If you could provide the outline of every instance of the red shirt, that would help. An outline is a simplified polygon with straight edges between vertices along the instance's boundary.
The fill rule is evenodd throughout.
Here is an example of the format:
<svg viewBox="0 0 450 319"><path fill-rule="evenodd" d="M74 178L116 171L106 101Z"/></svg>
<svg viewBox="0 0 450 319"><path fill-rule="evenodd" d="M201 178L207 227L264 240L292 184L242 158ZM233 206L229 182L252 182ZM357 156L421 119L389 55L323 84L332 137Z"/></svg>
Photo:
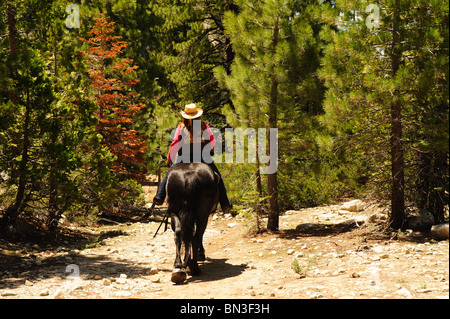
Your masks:
<svg viewBox="0 0 450 319"><path fill-rule="evenodd" d="M180 147L180 142L182 138L182 129L184 128L183 124L180 124L177 128L175 132L174 138L170 146L170 147L167 160L168 162L175 158L176 154L177 154ZM215 147L215 139L213 134L208 124L204 123L206 129L209 135L209 143L211 147Z"/></svg>

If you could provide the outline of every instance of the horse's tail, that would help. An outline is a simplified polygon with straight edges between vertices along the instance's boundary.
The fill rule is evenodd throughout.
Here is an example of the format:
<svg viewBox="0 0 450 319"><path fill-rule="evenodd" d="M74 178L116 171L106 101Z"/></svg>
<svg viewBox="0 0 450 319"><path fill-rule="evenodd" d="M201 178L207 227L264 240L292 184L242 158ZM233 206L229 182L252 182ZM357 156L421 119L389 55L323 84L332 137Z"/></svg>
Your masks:
<svg viewBox="0 0 450 319"><path fill-rule="evenodd" d="M181 209L179 214L181 225L181 235L184 241L190 241L192 238L194 230L194 218L196 211L198 207L198 196L199 196L197 180L194 176L189 176L192 178L185 178L185 186L183 194Z"/></svg>

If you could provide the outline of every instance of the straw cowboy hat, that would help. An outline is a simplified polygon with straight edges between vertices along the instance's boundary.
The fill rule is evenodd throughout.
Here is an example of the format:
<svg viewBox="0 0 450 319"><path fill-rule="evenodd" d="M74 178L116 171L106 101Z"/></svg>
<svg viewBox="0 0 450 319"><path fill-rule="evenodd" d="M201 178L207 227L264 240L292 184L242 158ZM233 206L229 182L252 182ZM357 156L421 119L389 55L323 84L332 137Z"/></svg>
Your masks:
<svg viewBox="0 0 450 319"><path fill-rule="evenodd" d="M197 108L196 104L192 103L193 104L189 104L185 105L185 107L184 111L181 111L181 114L183 118L188 119L194 119L199 117L203 114L203 110L199 108Z"/></svg>

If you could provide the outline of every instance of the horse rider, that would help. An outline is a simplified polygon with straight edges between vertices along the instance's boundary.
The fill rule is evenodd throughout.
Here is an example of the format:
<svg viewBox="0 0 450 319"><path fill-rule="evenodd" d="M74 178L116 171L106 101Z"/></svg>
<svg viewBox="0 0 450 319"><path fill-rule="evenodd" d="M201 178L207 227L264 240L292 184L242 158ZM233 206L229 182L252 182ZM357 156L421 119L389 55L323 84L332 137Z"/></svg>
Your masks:
<svg viewBox="0 0 450 319"><path fill-rule="evenodd" d="M195 105L197 104L187 104L181 114L183 118L183 122L178 125L168 153L166 164L169 168L161 182L153 201L153 205L162 205L166 196L166 186L168 173L173 166L185 160L187 158L179 155L173 164L172 160L183 149L182 143L190 143L190 146L189 150L196 149L191 146L195 142L201 142L202 145L207 142L211 148L215 146L215 141L214 136L209 126L200 119L204 111ZM228 199L224 183L219 171L213 161L210 158L206 163L210 166L212 170L218 174L220 178L218 185L219 191L219 200L223 213L232 213L232 205ZM201 135L194 133L194 127L201 128ZM204 142L203 136L208 135L209 140ZM191 162L193 156L197 154L189 154ZM200 137L202 141L196 140L196 136ZM205 130L208 134L203 134ZM203 161L204 157L200 157Z"/></svg>

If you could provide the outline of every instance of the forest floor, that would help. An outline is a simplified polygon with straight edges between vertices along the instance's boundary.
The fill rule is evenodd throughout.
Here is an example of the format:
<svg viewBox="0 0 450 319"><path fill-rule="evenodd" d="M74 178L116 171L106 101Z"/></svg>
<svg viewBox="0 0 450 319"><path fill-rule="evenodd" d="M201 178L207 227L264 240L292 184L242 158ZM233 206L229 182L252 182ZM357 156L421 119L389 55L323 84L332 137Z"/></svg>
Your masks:
<svg viewBox="0 0 450 319"><path fill-rule="evenodd" d="M188 278L186 284L176 285L170 281L175 254L173 232L169 229L163 233L163 226L157 236L153 237L163 213L162 209L149 221L126 222L92 228L83 228L82 232L94 234L88 243L63 240L57 244L13 244L0 241L0 298L231 298L269 299L274 298L305 298L309 299L332 298L449 298L449 240L437 242L418 233L402 233L392 236L379 232L374 225L366 224L358 228L345 232L320 231L304 233L295 227L300 224L331 225L350 218L365 219L375 211L371 209L354 212L342 210L340 204L285 212L280 218L280 231L276 233L266 232L258 235L248 229L254 229L254 220L217 213L211 216L204 238L207 260L200 264L202 275ZM76 227L66 226L68 230Z"/></svg>

